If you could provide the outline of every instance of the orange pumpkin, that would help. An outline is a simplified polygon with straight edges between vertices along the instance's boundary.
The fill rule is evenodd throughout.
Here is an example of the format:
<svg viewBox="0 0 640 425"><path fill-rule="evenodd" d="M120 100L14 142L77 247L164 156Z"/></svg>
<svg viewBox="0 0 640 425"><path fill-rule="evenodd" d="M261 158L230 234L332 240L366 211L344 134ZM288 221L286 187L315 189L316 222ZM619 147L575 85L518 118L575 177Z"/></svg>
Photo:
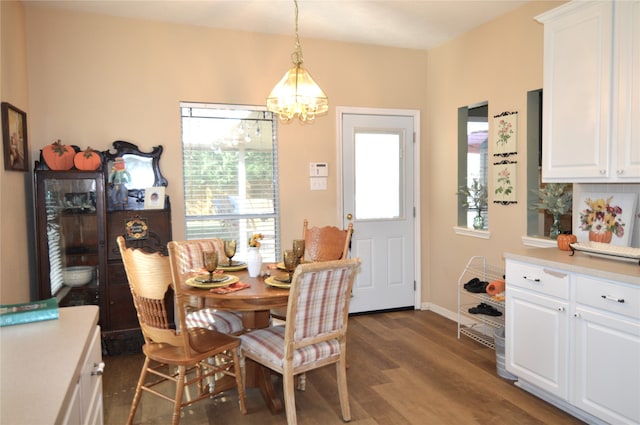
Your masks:
<svg viewBox="0 0 640 425"><path fill-rule="evenodd" d="M75 150L70 146L63 145L61 141L57 139L57 141L43 148L42 152L43 158L49 169L54 170L66 171L73 168L74 162Z"/></svg>
<svg viewBox="0 0 640 425"><path fill-rule="evenodd" d="M558 235L557 241L557 245L560 250L567 251L571 251L571 249L570 244L575 243L577 242L577 238L575 235L571 234L560 234L562 235Z"/></svg>
<svg viewBox="0 0 640 425"><path fill-rule="evenodd" d="M87 171L92 171L96 170L100 167L101 163L101 158L99 153L94 150L89 146L85 151L82 151L75 154L74 159L74 164L77 169Z"/></svg>

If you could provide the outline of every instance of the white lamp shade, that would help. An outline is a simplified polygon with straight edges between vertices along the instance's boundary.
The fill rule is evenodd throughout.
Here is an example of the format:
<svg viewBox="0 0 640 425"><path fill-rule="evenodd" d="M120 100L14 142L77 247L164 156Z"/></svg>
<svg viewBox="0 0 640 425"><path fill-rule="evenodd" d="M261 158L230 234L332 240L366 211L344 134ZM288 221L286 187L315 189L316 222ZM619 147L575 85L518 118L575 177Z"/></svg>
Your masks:
<svg viewBox="0 0 640 425"><path fill-rule="evenodd" d="M320 88L314 81L311 76L302 66L298 64L287 71L287 72L274 88L267 99L267 109L277 114L281 120L288 121L297 116L303 122L314 120L316 116L328 112L328 98Z"/></svg>

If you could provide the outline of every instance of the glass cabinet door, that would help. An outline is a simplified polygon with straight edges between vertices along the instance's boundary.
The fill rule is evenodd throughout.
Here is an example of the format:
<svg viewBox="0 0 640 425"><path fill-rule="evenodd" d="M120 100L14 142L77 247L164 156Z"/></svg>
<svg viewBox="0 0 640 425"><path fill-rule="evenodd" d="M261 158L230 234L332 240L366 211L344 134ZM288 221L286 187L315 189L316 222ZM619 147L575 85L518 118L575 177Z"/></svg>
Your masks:
<svg viewBox="0 0 640 425"><path fill-rule="evenodd" d="M65 172L43 171L36 174L37 209L39 253L39 280L40 298L56 297L60 306L99 304L102 276L104 272L104 216L103 212L104 198L104 186L102 174L89 172Z"/></svg>

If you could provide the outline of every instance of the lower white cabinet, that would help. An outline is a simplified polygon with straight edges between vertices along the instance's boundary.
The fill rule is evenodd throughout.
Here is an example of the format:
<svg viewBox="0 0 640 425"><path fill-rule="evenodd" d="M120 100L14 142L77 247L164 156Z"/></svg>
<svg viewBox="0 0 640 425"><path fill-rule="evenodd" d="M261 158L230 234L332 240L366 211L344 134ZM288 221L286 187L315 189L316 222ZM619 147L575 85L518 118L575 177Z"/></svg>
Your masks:
<svg viewBox="0 0 640 425"><path fill-rule="evenodd" d="M518 385L589 423L640 424L640 285L619 282L507 259L506 264L506 337L505 363L507 371L518 377Z"/></svg>
<svg viewBox="0 0 640 425"><path fill-rule="evenodd" d="M78 385L79 385L81 404L81 423L87 425L98 425L103 423L102 377L104 366L102 361L101 346L101 336L100 327L96 327L92 339L90 347L84 360Z"/></svg>
<svg viewBox="0 0 640 425"><path fill-rule="evenodd" d="M513 374L562 399L568 400L568 333L569 323L567 311L567 302L520 289L512 288L507 291L506 306L508 318L505 334L505 358L507 370Z"/></svg>
<svg viewBox="0 0 640 425"><path fill-rule="evenodd" d="M576 276L575 282L576 292L576 304L573 318L575 333L575 360L574 364L575 384L573 402L579 408L610 423L623 424L640 423L640 287L623 286L581 276Z"/></svg>
<svg viewBox="0 0 640 425"><path fill-rule="evenodd" d="M101 338L100 327L96 327L91 337L89 347L81 363L80 375L74 387L72 396L70 401L66 408L65 418L62 424L75 425L103 425L102 375L104 368L101 352Z"/></svg>
<svg viewBox="0 0 640 425"><path fill-rule="evenodd" d="M68 425L103 425L102 374L105 366L102 361L101 346L101 336L100 327L97 325L89 338L89 347L80 364L80 374L73 388L71 399L67 406L62 408L66 409L64 416L63 424Z"/></svg>
<svg viewBox="0 0 640 425"><path fill-rule="evenodd" d="M101 425L103 421L102 370L101 333L98 324L98 305L59 308L59 319L29 323L0 328L0 386L2 393L0 400L0 424L22 424Z"/></svg>

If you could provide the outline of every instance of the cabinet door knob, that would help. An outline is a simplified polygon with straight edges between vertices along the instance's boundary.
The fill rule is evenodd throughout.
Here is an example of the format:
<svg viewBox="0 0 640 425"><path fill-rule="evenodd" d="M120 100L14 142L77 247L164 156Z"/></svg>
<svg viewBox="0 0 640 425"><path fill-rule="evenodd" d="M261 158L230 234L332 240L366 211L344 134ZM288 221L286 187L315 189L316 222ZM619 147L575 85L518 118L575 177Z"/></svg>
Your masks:
<svg viewBox="0 0 640 425"><path fill-rule="evenodd" d="M613 301L620 303L624 303L625 301L624 299L615 297L608 295L601 295L601 299L602 298L606 300Z"/></svg>
<svg viewBox="0 0 640 425"><path fill-rule="evenodd" d="M602 175L605 175L606 174L606 170L604 169L603 169L598 172Z"/></svg>
<svg viewBox="0 0 640 425"><path fill-rule="evenodd" d="M91 373L92 376L99 376L103 375L105 364L104 362L100 362L98 363L94 363L94 369Z"/></svg>
<svg viewBox="0 0 640 425"><path fill-rule="evenodd" d="M557 310L561 312L564 312L565 310L565 308L563 307L558 307Z"/></svg>

